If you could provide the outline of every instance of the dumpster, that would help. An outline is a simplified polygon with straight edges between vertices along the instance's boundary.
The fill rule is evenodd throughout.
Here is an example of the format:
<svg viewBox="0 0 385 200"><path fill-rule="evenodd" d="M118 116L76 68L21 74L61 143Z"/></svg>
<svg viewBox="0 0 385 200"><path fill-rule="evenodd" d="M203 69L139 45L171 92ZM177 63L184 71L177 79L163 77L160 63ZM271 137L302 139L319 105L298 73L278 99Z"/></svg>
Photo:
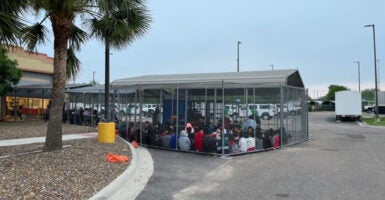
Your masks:
<svg viewBox="0 0 385 200"><path fill-rule="evenodd" d="M115 123L113 122L110 122L106 123L98 123L98 135L97 139L99 143L115 143Z"/></svg>

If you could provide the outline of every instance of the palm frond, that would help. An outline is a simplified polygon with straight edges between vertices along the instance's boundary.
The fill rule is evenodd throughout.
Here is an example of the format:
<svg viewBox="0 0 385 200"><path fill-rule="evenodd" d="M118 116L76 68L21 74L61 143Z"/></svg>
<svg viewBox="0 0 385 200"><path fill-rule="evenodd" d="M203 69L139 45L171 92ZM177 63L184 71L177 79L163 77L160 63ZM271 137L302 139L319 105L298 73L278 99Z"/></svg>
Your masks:
<svg viewBox="0 0 385 200"><path fill-rule="evenodd" d="M2 42L6 44L14 44L14 45L18 43L18 39L20 35L22 28L25 26L23 21L19 16L20 13L23 12L27 5L25 1L17 0L13 1L0 1L0 42Z"/></svg>
<svg viewBox="0 0 385 200"><path fill-rule="evenodd" d="M1 1L0 4L0 12L2 12L9 13L18 14L23 11L28 7L28 2L24 0L13 0L11 1Z"/></svg>
<svg viewBox="0 0 385 200"><path fill-rule="evenodd" d="M75 50L79 51L81 47L81 45L85 43L88 39L88 33L82 30L82 29L75 25L73 25L69 38L69 46Z"/></svg>
<svg viewBox="0 0 385 200"><path fill-rule="evenodd" d="M66 72L67 80L69 80L71 79L75 81L77 76L81 69L81 63L79 59L76 56L75 52L73 48L68 48L67 51L67 59Z"/></svg>
<svg viewBox="0 0 385 200"><path fill-rule="evenodd" d="M27 44L27 46L28 50L33 51L34 51L38 43L39 44L43 44L49 40L47 36L48 36L48 30L43 24L39 23L35 23L34 25L26 27L23 29L23 33L22 38L23 42Z"/></svg>
<svg viewBox="0 0 385 200"><path fill-rule="evenodd" d="M87 23L88 27L91 31L93 36L99 40L104 41L108 40L112 48L117 49L121 49L128 45L133 41L139 37L143 36L149 30L150 26L151 18L146 8L143 0L102 0L98 2L99 13L101 13L101 17L97 18L90 19Z"/></svg>

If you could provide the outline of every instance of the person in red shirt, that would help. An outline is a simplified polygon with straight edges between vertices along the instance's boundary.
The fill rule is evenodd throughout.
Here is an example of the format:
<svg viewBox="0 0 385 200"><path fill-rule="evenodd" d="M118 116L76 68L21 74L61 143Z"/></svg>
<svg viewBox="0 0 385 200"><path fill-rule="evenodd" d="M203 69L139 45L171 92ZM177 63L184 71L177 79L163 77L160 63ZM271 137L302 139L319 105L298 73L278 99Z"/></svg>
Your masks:
<svg viewBox="0 0 385 200"><path fill-rule="evenodd" d="M195 149L198 151L203 151L203 141L204 135L203 130L199 129L201 128L197 128L196 127L197 131L194 136L195 145Z"/></svg>

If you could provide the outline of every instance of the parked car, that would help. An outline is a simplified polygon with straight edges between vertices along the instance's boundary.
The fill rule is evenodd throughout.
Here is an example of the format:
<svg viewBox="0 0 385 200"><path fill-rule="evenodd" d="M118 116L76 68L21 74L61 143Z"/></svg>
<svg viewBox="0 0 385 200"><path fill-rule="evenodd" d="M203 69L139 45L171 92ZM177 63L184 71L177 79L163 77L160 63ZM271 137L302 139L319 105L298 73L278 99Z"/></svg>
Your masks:
<svg viewBox="0 0 385 200"><path fill-rule="evenodd" d="M375 109L374 107L376 106L373 105L366 105L363 107L363 111L369 113L367 114L374 113Z"/></svg>
<svg viewBox="0 0 385 200"><path fill-rule="evenodd" d="M246 117L249 115L255 115L265 120L269 120L274 116L276 115L276 107L272 104L248 104L248 108L244 105L240 105L239 110L240 111L236 110L237 111L233 113L233 115L242 117Z"/></svg>
<svg viewBox="0 0 385 200"><path fill-rule="evenodd" d="M293 115L300 114L301 112L301 105L297 102L289 102L287 105L288 109L288 113L291 115Z"/></svg>
<svg viewBox="0 0 385 200"><path fill-rule="evenodd" d="M152 115L154 113L157 106L156 104L143 104L142 107L142 111L143 111L145 115Z"/></svg>
<svg viewBox="0 0 385 200"><path fill-rule="evenodd" d="M245 106L244 105L240 105L239 108L235 108L233 113L232 116L239 117L247 117L248 115L252 115L253 113L252 111Z"/></svg>
<svg viewBox="0 0 385 200"><path fill-rule="evenodd" d="M301 106L296 104L297 103L292 102L291 102L284 104L283 109L284 116L285 115L295 115L301 113ZM277 115L279 115L281 111L281 106L278 104L276 105L277 109Z"/></svg>
<svg viewBox="0 0 385 200"><path fill-rule="evenodd" d="M128 115L140 114L140 110L139 106L135 105L128 105L125 112L127 116Z"/></svg>
<svg viewBox="0 0 385 200"><path fill-rule="evenodd" d="M275 106L276 105L270 104L249 104L249 110L251 110L251 113L258 116L259 117L266 120L270 120L272 117L276 115L277 110Z"/></svg>

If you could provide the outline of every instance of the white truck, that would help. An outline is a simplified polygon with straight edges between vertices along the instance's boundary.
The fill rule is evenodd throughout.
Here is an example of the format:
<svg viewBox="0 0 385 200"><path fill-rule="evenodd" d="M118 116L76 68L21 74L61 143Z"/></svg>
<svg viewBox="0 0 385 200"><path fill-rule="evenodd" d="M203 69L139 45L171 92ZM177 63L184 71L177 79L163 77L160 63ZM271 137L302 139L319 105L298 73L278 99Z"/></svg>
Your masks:
<svg viewBox="0 0 385 200"><path fill-rule="evenodd" d="M336 119L337 121L341 121L343 119L349 118L359 120L361 120L362 112L362 104L361 93L356 91L340 91L335 93L335 107Z"/></svg>

